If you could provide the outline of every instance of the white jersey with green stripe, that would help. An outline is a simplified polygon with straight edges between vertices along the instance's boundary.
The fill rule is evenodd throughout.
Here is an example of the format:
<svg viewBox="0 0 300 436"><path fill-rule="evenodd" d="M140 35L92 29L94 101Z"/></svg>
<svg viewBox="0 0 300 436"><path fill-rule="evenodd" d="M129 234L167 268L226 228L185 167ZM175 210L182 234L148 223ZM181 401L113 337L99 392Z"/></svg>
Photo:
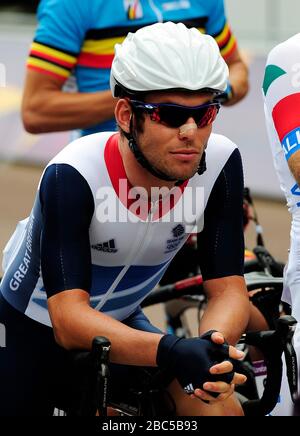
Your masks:
<svg viewBox="0 0 300 436"><path fill-rule="evenodd" d="M275 166L279 179L281 188L286 196L290 212L295 213L300 209L300 189L288 166L288 161L292 155L300 149L300 113L299 109L300 103L300 33L275 47L269 54L266 67L263 88L267 129Z"/></svg>
<svg viewBox="0 0 300 436"><path fill-rule="evenodd" d="M279 179L281 188L285 194L289 208L292 214L290 254L284 275L284 287L282 300L292 305L292 315L297 319L298 323L294 338L299 337L300 329L300 259L299 255L300 247L300 189L289 167L288 163L291 157L300 151L300 33L275 47L268 56L263 86L266 122L275 166ZM272 412L272 416L289 416L293 414L293 406L285 370L284 369L281 390L277 405ZM300 346L296 339L294 345L299 361L300 355Z"/></svg>

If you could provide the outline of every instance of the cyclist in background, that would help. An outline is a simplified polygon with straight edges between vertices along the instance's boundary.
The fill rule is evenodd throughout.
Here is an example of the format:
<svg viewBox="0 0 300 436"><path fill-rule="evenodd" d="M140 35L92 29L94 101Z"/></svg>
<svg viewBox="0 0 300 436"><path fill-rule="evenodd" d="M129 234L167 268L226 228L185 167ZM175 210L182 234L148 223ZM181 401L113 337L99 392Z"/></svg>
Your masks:
<svg viewBox="0 0 300 436"><path fill-rule="evenodd" d="M289 210L292 216L290 249L288 261L284 276L284 287L282 299L292 306L292 314L299 323L300 319L300 208L300 114L299 110L300 98L300 49L300 33L293 37L273 48L268 57L263 84L266 123L275 167L279 180L281 188L286 197ZM292 404L285 374L284 375L280 402L273 414L286 415L292 415ZM299 324L294 336L294 345L298 356L300 356L300 351L298 338L300 333Z"/></svg>
<svg viewBox="0 0 300 436"><path fill-rule="evenodd" d="M111 73L112 96L117 97L115 116L120 132L104 132L77 139L58 154L48 165L43 173L30 217L19 224L4 252L4 275L1 283L0 322L6 325L8 346L0 351L0 414L51 414L60 389L65 386L68 372L68 349L90 349L93 336L104 335L112 342L111 393L115 403L122 402L133 385L138 389L137 367L147 367L149 371L163 371L164 385L175 400L178 415L242 415L242 410L233 393L234 385L245 382L245 376L233 372L233 366L228 357L236 359L244 354L223 344L224 338L234 345L248 324L250 307L243 275L244 246L243 241L243 175L240 155L236 146L224 136L211 134L212 124L220 108L213 98L226 89L228 76L228 69L213 38L179 24L169 22L148 26L127 37L122 45L117 45ZM199 260L209 301L201 325L200 338L181 339L173 335L165 335L151 324L140 309L140 303L159 281L171 260L196 228L199 233Z"/></svg>
<svg viewBox="0 0 300 436"><path fill-rule="evenodd" d="M191 0L187 2L168 2L164 0L153 1L147 0L116 0L112 1L92 0L85 2L78 0L41 0L38 11L38 25L27 63L28 68L23 101L22 114L25 127L30 133L38 133L79 129L79 136L102 131L111 131L116 129L114 114L115 101L109 89L109 75L114 52L114 44L122 42L128 32L134 32L143 26L158 22L166 21L183 22L188 27L194 27L215 37L222 54L230 69L230 79L226 93L228 104L233 104L243 98L248 89L248 75L247 68L240 56L236 40L230 29L225 15L223 0ZM63 86L71 75L76 79L77 92L64 92Z"/></svg>

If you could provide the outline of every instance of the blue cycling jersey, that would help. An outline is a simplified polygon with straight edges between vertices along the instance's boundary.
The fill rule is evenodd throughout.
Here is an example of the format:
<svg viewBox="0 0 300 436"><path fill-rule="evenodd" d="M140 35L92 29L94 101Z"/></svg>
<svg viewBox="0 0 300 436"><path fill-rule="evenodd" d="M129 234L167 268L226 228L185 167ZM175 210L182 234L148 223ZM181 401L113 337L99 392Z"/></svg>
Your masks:
<svg viewBox="0 0 300 436"><path fill-rule="evenodd" d="M95 92L109 89L109 75L114 53L114 47L116 43L121 43L129 31L133 32L144 26L160 21L182 22L188 27L194 27L215 37L224 58L228 58L236 48L236 41L230 30L225 17L223 0L181 0L177 1L157 0L91 0L87 1L77 0L42 0L38 10L38 26L28 61L28 68L42 73L51 75L59 79L63 82L73 74L76 79L77 87L80 92ZM81 134L115 130L115 120L109 120L100 124L83 130Z"/></svg>

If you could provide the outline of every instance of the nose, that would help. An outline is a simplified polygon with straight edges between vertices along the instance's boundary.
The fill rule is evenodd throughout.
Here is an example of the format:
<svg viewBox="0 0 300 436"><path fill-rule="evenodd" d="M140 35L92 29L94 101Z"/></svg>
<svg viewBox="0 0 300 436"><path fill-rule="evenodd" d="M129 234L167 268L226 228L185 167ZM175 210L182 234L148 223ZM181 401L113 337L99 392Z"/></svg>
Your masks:
<svg viewBox="0 0 300 436"><path fill-rule="evenodd" d="M191 117L187 119L186 123L179 127L179 138L183 140L190 139L192 139L197 131L198 128L197 125L192 117Z"/></svg>

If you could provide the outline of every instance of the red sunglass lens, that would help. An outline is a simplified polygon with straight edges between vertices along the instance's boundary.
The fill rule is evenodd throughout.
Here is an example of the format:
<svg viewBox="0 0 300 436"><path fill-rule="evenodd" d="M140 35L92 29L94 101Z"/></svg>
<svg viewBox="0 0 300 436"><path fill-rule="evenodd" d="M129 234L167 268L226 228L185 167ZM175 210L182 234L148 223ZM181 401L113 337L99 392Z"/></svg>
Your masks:
<svg viewBox="0 0 300 436"><path fill-rule="evenodd" d="M215 119L217 115L218 111L218 107L216 106L211 106L207 108L206 112L197 123L198 127L204 127L211 124Z"/></svg>

